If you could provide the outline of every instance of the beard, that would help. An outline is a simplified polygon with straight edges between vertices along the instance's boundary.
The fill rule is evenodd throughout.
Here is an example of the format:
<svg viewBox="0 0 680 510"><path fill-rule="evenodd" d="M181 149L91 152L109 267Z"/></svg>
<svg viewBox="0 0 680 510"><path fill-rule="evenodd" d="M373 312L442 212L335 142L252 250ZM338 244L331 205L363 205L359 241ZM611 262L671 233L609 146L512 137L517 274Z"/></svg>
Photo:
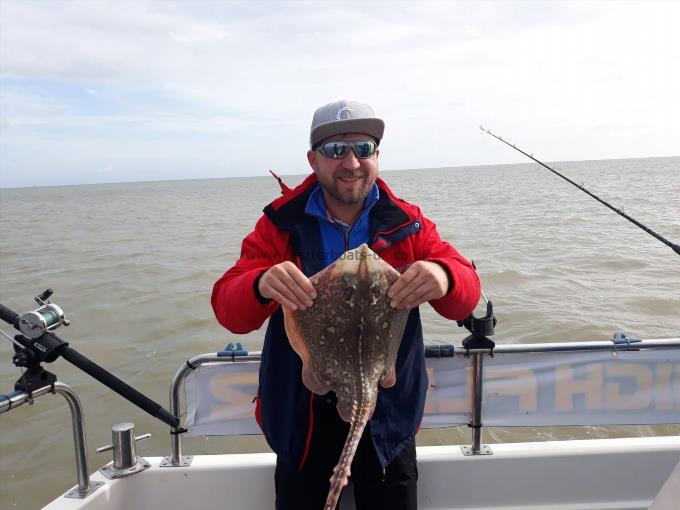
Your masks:
<svg viewBox="0 0 680 510"><path fill-rule="evenodd" d="M331 196L339 202L346 205L353 205L363 203L368 195L371 188L376 179L367 175L363 175L357 183L359 184L351 191L341 191L337 181L334 180L329 183L321 182L320 180L321 187Z"/></svg>

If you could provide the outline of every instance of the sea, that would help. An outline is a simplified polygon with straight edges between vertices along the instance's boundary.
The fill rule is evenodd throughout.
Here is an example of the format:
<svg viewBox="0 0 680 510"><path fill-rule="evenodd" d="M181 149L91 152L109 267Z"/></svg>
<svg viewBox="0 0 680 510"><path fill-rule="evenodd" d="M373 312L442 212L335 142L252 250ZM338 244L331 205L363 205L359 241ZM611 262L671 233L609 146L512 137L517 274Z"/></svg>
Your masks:
<svg viewBox="0 0 680 510"><path fill-rule="evenodd" d="M257 177L0 189L0 303L20 313L36 308L33 298L48 288L72 324L57 331L73 348L167 408L171 378L186 359L198 354L222 350L229 342L241 342L247 350L260 350L264 330L233 336L216 323L210 305L211 285L238 259L242 238L252 230L265 205L280 194L278 183L268 175ZM565 181L536 164L522 164L388 171L380 173L397 195L420 206L445 239L476 264L486 296L492 300L498 321L494 340L499 344L609 340L616 331L648 338L680 337L680 258L671 249ZM41 507L77 483L70 415L62 397L49 395L0 415L0 509L31 509ZM561 173L670 240L680 244L680 157L552 162ZM138 444L138 453L150 457L170 454L169 429L61 358L44 367L74 389L84 406L89 469L93 471L110 461L111 453L97 454L95 448L110 443L113 423L134 421L137 434L152 433L152 438ZM680 426L662 426L514 428L485 428L483 439L487 443L680 434ZM261 436L219 438L185 438L183 454L261 452L269 449ZM425 306L421 307L426 343L460 343L467 332ZM471 434L467 427L420 431L419 445L470 444ZM21 373L12 363L13 347L9 341L0 337L0 393L10 393ZM289 187L300 183L305 175L283 176ZM11 335L9 325L0 326Z"/></svg>

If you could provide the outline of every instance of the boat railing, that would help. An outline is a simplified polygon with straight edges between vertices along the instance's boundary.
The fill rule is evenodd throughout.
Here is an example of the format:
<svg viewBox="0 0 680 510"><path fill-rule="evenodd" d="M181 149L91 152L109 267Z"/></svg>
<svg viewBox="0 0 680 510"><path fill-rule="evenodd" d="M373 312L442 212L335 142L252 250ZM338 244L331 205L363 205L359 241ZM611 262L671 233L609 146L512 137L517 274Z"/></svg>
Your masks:
<svg viewBox="0 0 680 510"><path fill-rule="evenodd" d="M31 390L30 394L24 391L15 391L0 398L0 414L13 410L26 403L33 403L34 400L47 394L58 394L64 397L69 407L71 413L77 476L77 486L65 494L65 497L83 499L103 484L104 482L90 481L88 469L83 410L80 400L74 391L67 384L57 381L51 384Z"/></svg>
<svg viewBox="0 0 680 510"><path fill-rule="evenodd" d="M170 412L174 415L179 417L181 412L180 405L180 389L187 376L194 370L205 364L212 363L230 363L259 362L261 358L261 351L250 352L246 353L244 352L232 351L230 356L228 350L223 352L207 353L195 356L186 361L176 372L171 383L170 394ZM165 458L161 464L162 467L170 467L185 466L191 464L191 457L187 456L183 457L181 453L181 434L184 430L180 425L176 427L171 427L171 453L169 457Z"/></svg>
<svg viewBox="0 0 680 510"><path fill-rule="evenodd" d="M462 448L464 455L488 455L492 453L490 448L482 444L483 419L482 414L483 386L483 364L485 356L509 354L548 353L557 353L605 351L609 352L666 349L680 349L680 339L656 339L644 340L624 335L614 335L613 340L605 341L579 342L565 342L497 345L492 349L466 350L462 348L455 353L462 356L470 356L472 365L473 381L473 408L470 426L472 430L472 445Z"/></svg>
<svg viewBox="0 0 680 510"><path fill-rule="evenodd" d="M680 338L642 340L638 338L616 333L610 341L558 342L523 344L497 344L492 348L472 349L446 344L429 345L425 347L425 357L430 358L461 358L469 361L472 373L472 409L469 425L472 429L472 444L461 448L465 455L481 455L490 454L491 450L482 443L483 414L482 401L483 397L484 363L485 358L515 354L540 354L609 351L614 356L620 352L631 352L670 349L680 349ZM255 363L260 361L261 352L247 352L238 346L236 350L232 348L218 353L207 353L195 356L188 360L177 370L170 387L170 412L176 416L180 416L180 390L188 375L203 365L209 364L240 363ZM171 428L171 455L163 460L162 466L185 466L191 464L191 456L183 456L181 448L181 434L186 431L180 425Z"/></svg>

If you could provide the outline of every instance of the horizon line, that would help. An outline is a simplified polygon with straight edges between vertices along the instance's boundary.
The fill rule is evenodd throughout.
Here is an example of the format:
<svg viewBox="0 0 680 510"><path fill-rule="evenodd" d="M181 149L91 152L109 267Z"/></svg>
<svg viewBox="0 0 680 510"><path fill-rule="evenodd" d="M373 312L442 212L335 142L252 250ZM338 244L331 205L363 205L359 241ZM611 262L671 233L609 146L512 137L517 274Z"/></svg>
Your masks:
<svg viewBox="0 0 680 510"><path fill-rule="evenodd" d="M0 190L14 190L59 187L91 186L104 185L133 184L172 182L207 180L216 180L271 177L269 173L270 169L264 169L262 175L257 174L214 177L184 178L174 178L150 180L115 181L89 182L65 184L32 185L22 186L3 186L0 182ZM473 168L477 168L503 166L513 166L538 163L528 160L527 162L483 164L448 166L427 167L419 168L407 168L379 170L379 174L389 172L422 171L429 170ZM623 158L604 158L577 160L567 160L547 161L546 163L556 164L580 162L613 161L618 161L644 159L660 159L679 158L680 154L671 156L647 156ZM283 173L275 172L281 176L290 176L309 175L311 170L303 172L295 173Z"/></svg>

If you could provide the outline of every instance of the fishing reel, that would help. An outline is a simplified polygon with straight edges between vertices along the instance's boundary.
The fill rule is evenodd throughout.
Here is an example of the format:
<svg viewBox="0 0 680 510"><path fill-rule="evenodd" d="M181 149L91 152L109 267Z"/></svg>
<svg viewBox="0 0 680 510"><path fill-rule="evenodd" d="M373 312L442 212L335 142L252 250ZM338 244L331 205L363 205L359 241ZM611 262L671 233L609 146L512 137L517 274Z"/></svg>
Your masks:
<svg viewBox="0 0 680 510"><path fill-rule="evenodd" d="M68 344L54 335L44 334L53 331L62 325L67 326L71 323L65 318L63 310L58 306L47 301L53 293L52 289L48 289L34 299L40 307L20 316L14 315L11 322L21 333L12 337L5 335L12 341L15 353L12 359L13 365L26 369L15 385L15 390L24 390L30 395L31 391L56 382L56 376L43 368L41 364L54 362L61 354Z"/></svg>
<svg viewBox="0 0 680 510"><path fill-rule="evenodd" d="M31 339L36 339L42 336L45 332L54 330L62 325L69 326L70 322L65 318L63 310L58 306L47 301L53 293L52 289L47 289L41 294L33 299L41 306L35 310L27 312L19 318L19 329L23 335Z"/></svg>

